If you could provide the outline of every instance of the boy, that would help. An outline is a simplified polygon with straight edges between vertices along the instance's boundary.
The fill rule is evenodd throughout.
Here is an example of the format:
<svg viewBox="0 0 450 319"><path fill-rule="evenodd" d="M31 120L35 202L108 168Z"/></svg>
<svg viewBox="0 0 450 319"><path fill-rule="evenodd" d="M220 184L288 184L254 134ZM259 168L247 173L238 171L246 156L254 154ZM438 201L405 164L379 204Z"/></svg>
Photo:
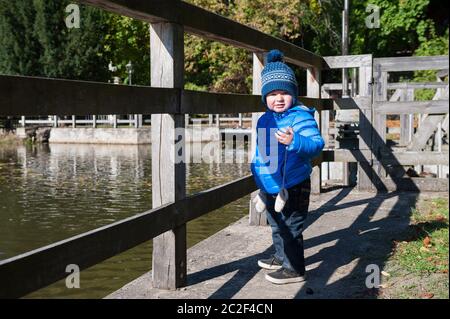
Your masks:
<svg viewBox="0 0 450 319"><path fill-rule="evenodd" d="M290 67L283 63L283 54L277 50L271 50L267 56L266 64L262 72L262 101L267 106L267 110L259 119L257 125L257 144L251 167L252 172L260 192L258 196L272 229L272 238L276 253L270 258L257 261L260 267L277 271L266 274L266 279L275 284L282 284L303 281L305 273L303 238L302 233L309 205L311 164L310 160L318 155L324 147L324 143L314 117L315 109L310 109L297 100L298 88L294 73ZM284 200L279 213L275 211L275 200L279 208L279 199ZM280 196L286 193L282 189L287 189L288 196Z"/></svg>

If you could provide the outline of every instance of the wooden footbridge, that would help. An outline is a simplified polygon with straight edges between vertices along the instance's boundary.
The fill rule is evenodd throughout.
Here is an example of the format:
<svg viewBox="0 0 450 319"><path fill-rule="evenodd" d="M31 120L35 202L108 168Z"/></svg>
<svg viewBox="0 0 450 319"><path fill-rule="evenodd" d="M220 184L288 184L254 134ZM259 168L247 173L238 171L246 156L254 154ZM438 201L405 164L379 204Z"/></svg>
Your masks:
<svg viewBox="0 0 450 319"><path fill-rule="evenodd" d="M351 110L357 113L358 121L357 143L351 148L326 149L314 162L312 178L312 192L317 196L322 196L321 163L328 162L357 163L357 191L375 194L392 191L403 192L441 191L448 192L448 176L427 179L404 175L406 165L448 165L448 151L441 141L448 133L448 83L389 83L389 74L393 72L423 70L448 70L448 56L385 58L373 58L371 54L323 57L291 44L195 6L178 0L163 1L79 0L79 2L150 23L151 46L151 87L138 87L79 81L7 75L0 75L0 116L68 115L151 114L152 140L152 210L0 262L0 299L21 297L66 277L66 265L73 264L85 269L153 238L153 256L152 275L145 284L158 289L174 289L187 286L187 274L186 223L255 191L252 175L187 197L185 163L171 161L184 141L175 135L175 128L185 127L185 114L207 114L252 113L252 128L264 110L260 102L261 76L265 53L274 47L284 52L286 61L306 70L307 95L299 98L304 104L317 110L316 116L324 137L328 137L330 120L335 112ZM208 93L185 90L183 81L184 65L183 32L246 49L253 53L253 95ZM351 79L356 91L352 97L332 98L321 98L321 73L344 68L355 69L356 78ZM386 118L387 114L401 114L402 141L406 147L391 148L386 142ZM431 101L412 101L411 89L438 88L440 94ZM250 225L265 225L265 219L250 206ZM421 114L420 128L412 126L411 114ZM426 142L435 135L438 143L434 149L426 149ZM400 90L402 98L392 99L391 90ZM377 211L381 212L383 207L376 203ZM334 210L332 206L325 206L328 211Z"/></svg>

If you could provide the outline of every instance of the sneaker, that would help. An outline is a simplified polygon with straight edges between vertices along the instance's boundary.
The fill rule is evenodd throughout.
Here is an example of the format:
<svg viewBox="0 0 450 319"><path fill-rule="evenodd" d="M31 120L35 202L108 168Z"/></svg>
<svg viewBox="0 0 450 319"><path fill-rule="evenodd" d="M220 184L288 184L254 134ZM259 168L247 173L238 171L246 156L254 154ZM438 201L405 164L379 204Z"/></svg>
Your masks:
<svg viewBox="0 0 450 319"><path fill-rule="evenodd" d="M277 270L281 268L282 268L282 262L281 262L274 256L270 257L272 258L258 260L258 265L262 268L270 270Z"/></svg>
<svg viewBox="0 0 450 319"><path fill-rule="evenodd" d="M305 281L305 276L289 270L284 268L282 268L276 271L265 275L265 278L269 281L275 284L285 284L299 282Z"/></svg>

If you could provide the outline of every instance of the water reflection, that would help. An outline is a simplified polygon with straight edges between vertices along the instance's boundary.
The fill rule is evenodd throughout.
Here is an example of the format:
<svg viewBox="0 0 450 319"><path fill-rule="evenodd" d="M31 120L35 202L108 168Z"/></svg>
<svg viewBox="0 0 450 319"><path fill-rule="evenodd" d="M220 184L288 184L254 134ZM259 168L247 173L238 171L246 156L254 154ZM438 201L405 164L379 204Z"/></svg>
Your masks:
<svg viewBox="0 0 450 319"><path fill-rule="evenodd" d="M0 147L0 259L4 259L113 222L147 210L151 209L151 146L50 144L52 145ZM81 289L67 289L61 282L34 293L29 297L102 297L151 268L151 242L150 241L81 273ZM187 165L187 192L190 194L213 187L249 174L249 166L246 160L241 163L193 163ZM188 224L188 247L209 236L248 213L248 196L198 219ZM247 148L232 149L219 142L215 147L223 159L225 156L246 157Z"/></svg>

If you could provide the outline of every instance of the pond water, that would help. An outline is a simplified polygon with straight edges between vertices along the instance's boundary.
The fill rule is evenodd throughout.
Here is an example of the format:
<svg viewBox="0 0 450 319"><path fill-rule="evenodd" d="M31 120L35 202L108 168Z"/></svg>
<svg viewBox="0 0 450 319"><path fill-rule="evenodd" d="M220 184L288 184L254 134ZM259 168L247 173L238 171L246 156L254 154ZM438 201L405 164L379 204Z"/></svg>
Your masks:
<svg viewBox="0 0 450 319"><path fill-rule="evenodd" d="M151 146L119 145L45 144L38 145L0 146L0 260L8 258L99 227L151 209L152 198L151 185ZM114 291L151 269L152 241L149 241L81 272L79 289L67 289L63 280L29 295L26 298L101 298ZM187 193L192 194L233 180L250 174L249 162L235 163L187 163ZM190 247L248 214L249 195L188 223L187 228L187 243ZM223 143L218 143L214 146L222 157L246 157L248 153L247 147L237 149Z"/></svg>

